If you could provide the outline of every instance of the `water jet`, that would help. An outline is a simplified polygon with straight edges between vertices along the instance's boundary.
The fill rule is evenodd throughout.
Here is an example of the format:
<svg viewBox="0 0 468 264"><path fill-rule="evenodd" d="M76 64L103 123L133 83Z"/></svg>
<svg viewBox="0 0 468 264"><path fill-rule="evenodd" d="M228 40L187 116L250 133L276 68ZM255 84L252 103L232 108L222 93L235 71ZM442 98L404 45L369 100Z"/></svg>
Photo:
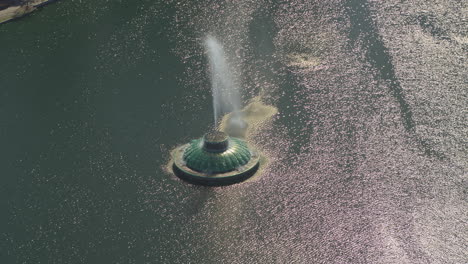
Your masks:
<svg viewBox="0 0 468 264"><path fill-rule="evenodd" d="M205 47L208 58L211 87L213 100L214 124L216 126L220 118L227 113L237 114L240 110L241 102L239 90L234 72L230 66L222 44L214 37L209 35L205 40Z"/></svg>

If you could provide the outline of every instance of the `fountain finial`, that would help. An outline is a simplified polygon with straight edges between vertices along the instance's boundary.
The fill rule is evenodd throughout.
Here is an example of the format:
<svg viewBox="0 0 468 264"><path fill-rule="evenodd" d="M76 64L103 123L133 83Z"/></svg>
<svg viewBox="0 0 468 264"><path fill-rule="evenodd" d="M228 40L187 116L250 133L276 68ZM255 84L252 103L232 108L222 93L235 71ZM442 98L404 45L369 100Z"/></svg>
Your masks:
<svg viewBox="0 0 468 264"><path fill-rule="evenodd" d="M226 133L219 131L211 131L204 135L203 140L203 147L206 151L215 153L224 152L228 147L228 136Z"/></svg>

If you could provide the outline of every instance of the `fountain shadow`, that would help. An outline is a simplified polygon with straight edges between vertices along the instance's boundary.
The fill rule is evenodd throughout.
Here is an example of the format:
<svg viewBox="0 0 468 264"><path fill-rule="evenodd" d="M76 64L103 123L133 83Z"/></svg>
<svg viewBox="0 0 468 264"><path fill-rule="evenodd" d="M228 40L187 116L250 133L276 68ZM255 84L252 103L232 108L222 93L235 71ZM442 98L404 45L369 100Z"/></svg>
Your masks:
<svg viewBox="0 0 468 264"><path fill-rule="evenodd" d="M175 175L181 179L191 184L196 185L214 187L218 187L230 185L242 182L253 176L259 167L259 163L257 162L254 167L244 172L238 173L234 175L230 175L226 177L201 177L184 172L173 163L172 167Z"/></svg>

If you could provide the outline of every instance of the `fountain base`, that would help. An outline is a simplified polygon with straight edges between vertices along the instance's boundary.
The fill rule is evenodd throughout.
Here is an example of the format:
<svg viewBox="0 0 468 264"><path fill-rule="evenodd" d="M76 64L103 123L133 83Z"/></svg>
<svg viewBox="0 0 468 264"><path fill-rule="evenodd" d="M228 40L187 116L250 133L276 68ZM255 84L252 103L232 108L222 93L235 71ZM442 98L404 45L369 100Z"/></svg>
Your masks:
<svg viewBox="0 0 468 264"><path fill-rule="evenodd" d="M208 133L203 139L194 140L190 143L179 147L173 152L173 170L176 176L192 184L211 186L220 186L233 184L241 182L253 176L259 167L260 155L255 151L249 149L243 140L236 138L231 138L221 132Z"/></svg>

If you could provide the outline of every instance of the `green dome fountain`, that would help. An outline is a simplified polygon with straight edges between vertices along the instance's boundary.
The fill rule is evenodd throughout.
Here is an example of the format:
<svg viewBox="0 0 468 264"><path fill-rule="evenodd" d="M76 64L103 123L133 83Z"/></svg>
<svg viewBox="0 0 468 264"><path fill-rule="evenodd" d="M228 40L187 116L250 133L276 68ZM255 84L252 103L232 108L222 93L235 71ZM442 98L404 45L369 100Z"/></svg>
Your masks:
<svg viewBox="0 0 468 264"><path fill-rule="evenodd" d="M245 180L254 174L259 166L259 156L256 151L249 148L244 140L234 137L230 137L224 133L219 131L215 131L206 134L203 138L192 140L192 142L184 145L176 149L174 153L174 163L173 168L176 175L182 179L194 184L208 185L212 186L233 184Z"/></svg>

